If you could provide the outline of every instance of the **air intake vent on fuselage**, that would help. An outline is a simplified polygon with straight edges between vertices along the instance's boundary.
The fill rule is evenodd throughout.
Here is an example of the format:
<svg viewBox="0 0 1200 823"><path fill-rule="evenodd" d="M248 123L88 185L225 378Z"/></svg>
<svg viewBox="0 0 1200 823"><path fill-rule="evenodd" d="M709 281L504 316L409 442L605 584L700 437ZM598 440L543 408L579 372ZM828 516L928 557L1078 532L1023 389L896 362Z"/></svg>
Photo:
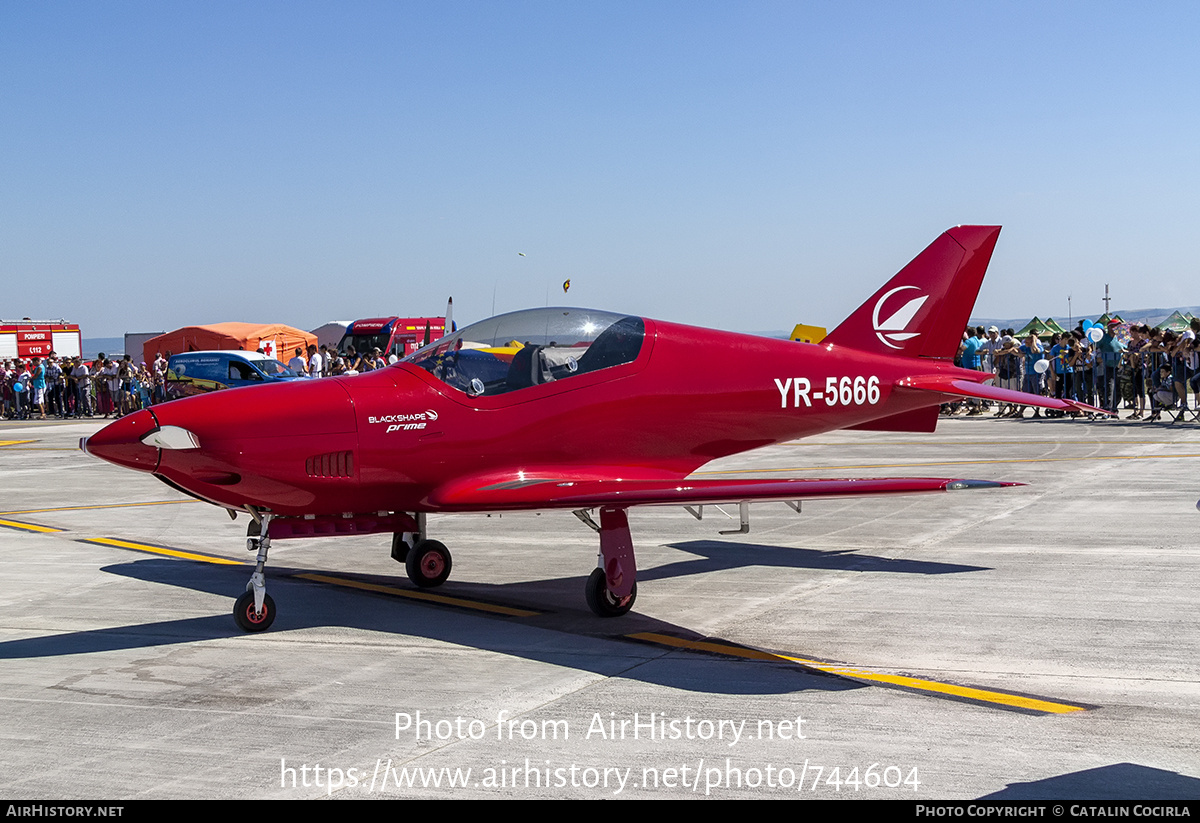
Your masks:
<svg viewBox="0 0 1200 823"><path fill-rule="evenodd" d="M336 452L317 455L306 459L306 472L310 477L349 478L353 476L353 453L349 451Z"/></svg>

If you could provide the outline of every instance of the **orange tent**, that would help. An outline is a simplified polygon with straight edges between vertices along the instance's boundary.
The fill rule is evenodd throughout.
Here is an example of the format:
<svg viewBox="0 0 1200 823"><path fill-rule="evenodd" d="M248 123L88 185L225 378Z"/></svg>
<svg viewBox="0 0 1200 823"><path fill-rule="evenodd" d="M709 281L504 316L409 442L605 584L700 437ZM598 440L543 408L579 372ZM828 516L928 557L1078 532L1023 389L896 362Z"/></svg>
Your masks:
<svg viewBox="0 0 1200 823"><path fill-rule="evenodd" d="M307 345L317 345L317 337L311 333L281 324L263 324L236 322L226 322L217 324L184 327L152 338L146 341L143 348L144 362L152 365L156 352L165 355L169 351L175 354L191 351L216 350L236 350L255 351L261 346L266 354L286 364L298 347L307 350Z"/></svg>

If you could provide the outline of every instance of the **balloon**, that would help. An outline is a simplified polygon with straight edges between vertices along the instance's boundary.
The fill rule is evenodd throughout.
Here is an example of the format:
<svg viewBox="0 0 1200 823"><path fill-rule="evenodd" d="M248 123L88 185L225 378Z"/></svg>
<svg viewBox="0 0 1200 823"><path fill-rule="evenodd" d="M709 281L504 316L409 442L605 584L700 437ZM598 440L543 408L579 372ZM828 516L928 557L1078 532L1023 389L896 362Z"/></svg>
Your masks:
<svg viewBox="0 0 1200 823"><path fill-rule="evenodd" d="M1049 369L1050 365L1049 361L1045 359L1040 359L1034 363L1034 370L1039 374L1044 374Z"/></svg>
<svg viewBox="0 0 1200 823"><path fill-rule="evenodd" d="M1093 342L1098 342L1103 338L1104 334L1103 330L1099 326L1094 326L1086 331L1086 336Z"/></svg>
<svg viewBox="0 0 1200 823"><path fill-rule="evenodd" d="M1090 319L1083 320L1081 325L1082 329L1085 333L1091 328L1095 325Z"/></svg>

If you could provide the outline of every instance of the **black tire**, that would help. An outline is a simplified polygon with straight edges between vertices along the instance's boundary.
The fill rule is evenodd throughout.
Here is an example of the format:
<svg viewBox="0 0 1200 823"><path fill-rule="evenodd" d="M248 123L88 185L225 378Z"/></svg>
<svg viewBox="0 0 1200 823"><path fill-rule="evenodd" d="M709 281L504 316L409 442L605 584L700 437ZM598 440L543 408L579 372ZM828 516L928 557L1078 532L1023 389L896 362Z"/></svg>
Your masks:
<svg viewBox="0 0 1200 823"><path fill-rule="evenodd" d="M394 533L392 538L391 557L396 561L405 565L410 548L408 544L403 538L403 533Z"/></svg>
<svg viewBox="0 0 1200 823"><path fill-rule="evenodd" d="M589 608L598 616L604 618L621 616L630 611L636 599L637 587L635 582L629 595L624 598L615 598L608 588L606 576L602 569L598 568L593 570L586 583L585 594Z"/></svg>
<svg viewBox="0 0 1200 823"><path fill-rule="evenodd" d="M423 540L408 552L405 563L408 576L412 582L421 588L431 588L439 586L447 580L452 568L452 560L449 550L440 542L433 540Z"/></svg>
<svg viewBox="0 0 1200 823"><path fill-rule="evenodd" d="M269 594L264 595L263 609L261 613L255 612L254 594L252 590L243 593L235 603L233 614L238 626L246 632L261 632L267 630L272 624L276 616L276 607L273 600Z"/></svg>

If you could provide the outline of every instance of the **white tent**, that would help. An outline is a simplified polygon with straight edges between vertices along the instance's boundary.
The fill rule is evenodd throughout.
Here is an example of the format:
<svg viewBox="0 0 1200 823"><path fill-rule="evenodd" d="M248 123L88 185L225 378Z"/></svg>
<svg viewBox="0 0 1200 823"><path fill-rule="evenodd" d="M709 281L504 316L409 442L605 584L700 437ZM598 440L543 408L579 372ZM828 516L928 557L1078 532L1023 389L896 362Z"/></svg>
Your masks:
<svg viewBox="0 0 1200 823"><path fill-rule="evenodd" d="M336 347L344 335L347 328L352 321L331 321L311 331L318 339L318 346L323 345L331 347Z"/></svg>

